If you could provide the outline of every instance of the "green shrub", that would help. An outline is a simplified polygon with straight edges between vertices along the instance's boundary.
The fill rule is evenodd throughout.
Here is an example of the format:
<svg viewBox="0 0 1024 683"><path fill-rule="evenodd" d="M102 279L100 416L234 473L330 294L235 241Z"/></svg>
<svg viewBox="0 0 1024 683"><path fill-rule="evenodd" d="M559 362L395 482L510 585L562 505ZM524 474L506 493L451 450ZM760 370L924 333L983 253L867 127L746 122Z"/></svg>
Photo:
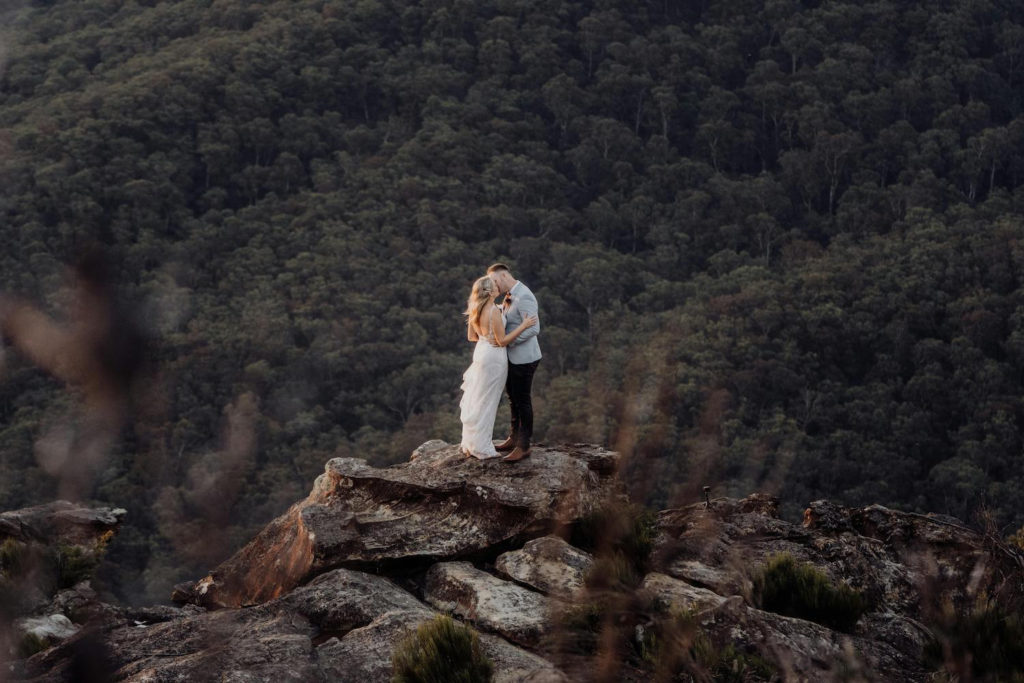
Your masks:
<svg viewBox="0 0 1024 683"><path fill-rule="evenodd" d="M27 549L26 545L12 538L7 538L0 546L0 570L6 577L12 577L20 575L25 566Z"/></svg>
<svg viewBox="0 0 1024 683"><path fill-rule="evenodd" d="M58 545L55 550L53 558L57 576L57 589L64 589L72 587L78 583L91 577L99 564L100 558L99 552L91 552L78 546L70 545Z"/></svg>
<svg viewBox="0 0 1024 683"><path fill-rule="evenodd" d="M561 635L558 645L563 651L580 654L591 654L596 651L605 616L608 610L607 600L596 597L594 599L567 605L557 615L557 632Z"/></svg>
<svg viewBox="0 0 1024 683"><path fill-rule="evenodd" d="M859 619L868 609L867 602L861 593L844 584L834 586L822 571L807 563L798 562L790 555L783 553L770 558L768 562L754 578L754 599L758 606L767 611L808 620L845 632L851 632Z"/></svg>
<svg viewBox="0 0 1024 683"><path fill-rule="evenodd" d="M926 647L925 655L928 662L937 668L943 666L952 672L962 674L970 670L973 677L979 680L1010 681L1024 683L1024 620L1017 612L1009 612L995 602L983 599L967 614L956 613L948 606L941 623L932 627L935 637Z"/></svg>
<svg viewBox="0 0 1024 683"><path fill-rule="evenodd" d="M696 613L692 611L682 612L674 611L658 620L646 630L639 645L641 660L654 674L656 680L710 680L727 683L744 683L774 680L778 673L775 667L760 656L739 651L731 643L717 650L708 635L701 628Z"/></svg>
<svg viewBox="0 0 1024 683"><path fill-rule="evenodd" d="M752 681L767 681L775 679L777 671L773 665L758 655L740 652L731 644L716 650L706 635L701 634L694 646L693 650L698 666L710 673L715 683L748 683Z"/></svg>
<svg viewBox="0 0 1024 683"><path fill-rule="evenodd" d="M18 658L25 659L49 648L50 644L48 640L33 633L25 633L18 645Z"/></svg>
<svg viewBox="0 0 1024 683"><path fill-rule="evenodd" d="M585 577L585 585L592 590L629 590L639 585L643 577L638 572L634 562L618 550L609 555L596 557Z"/></svg>
<svg viewBox="0 0 1024 683"><path fill-rule="evenodd" d="M657 532L655 514L640 505L618 501L607 504L579 520L572 529L570 544L609 559L613 562L620 562L624 559L632 565L632 574L637 580L647 573L650 555L653 548Z"/></svg>
<svg viewBox="0 0 1024 683"><path fill-rule="evenodd" d="M477 633L446 616L441 616L419 626L416 631L399 644L392 656L393 674L392 683L484 683L491 680L493 669L492 662L483 654Z"/></svg>
<svg viewBox="0 0 1024 683"><path fill-rule="evenodd" d="M1022 527L1013 534L1006 538L1007 543L1020 550L1024 550L1024 527Z"/></svg>
<svg viewBox="0 0 1024 683"><path fill-rule="evenodd" d="M59 544L53 552L52 559L55 570L58 590L72 587L78 583L92 577L104 556L108 544L113 536L113 531L108 531L95 540L91 547Z"/></svg>

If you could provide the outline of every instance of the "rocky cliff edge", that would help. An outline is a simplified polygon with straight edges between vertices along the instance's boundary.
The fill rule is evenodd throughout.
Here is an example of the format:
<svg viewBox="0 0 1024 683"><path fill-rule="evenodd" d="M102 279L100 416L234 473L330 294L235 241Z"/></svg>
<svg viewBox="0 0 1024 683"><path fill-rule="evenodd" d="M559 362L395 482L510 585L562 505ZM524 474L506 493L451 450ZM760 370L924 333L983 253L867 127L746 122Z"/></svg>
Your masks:
<svg viewBox="0 0 1024 683"><path fill-rule="evenodd" d="M941 668L960 674L943 613L969 612L982 596L1005 605L1018 604L1024 585L1024 559L1018 549L956 520L879 507L847 508L824 501L811 502L801 524L778 518L776 498L758 493L740 500L721 498L659 513L650 523L649 557L625 559L644 571L633 579L607 580L611 542L592 537L588 549L570 543L605 509L626 510L615 474L617 455L593 445L538 447L531 458L515 465L463 459L454 445L428 441L403 465L379 469L355 459L330 460L312 492L206 577L175 589L180 606L131 611L99 604L86 584L62 592L36 614L79 619L61 643L5 665L9 678L48 681L71 680L86 662L109 679L131 681L390 681L393 648L410 630L443 612L476 628L499 681L668 680L682 672L704 681L732 671L744 680L820 681L824 680L927 681ZM865 605L852 627L844 629L759 608L755 585L761 567L783 555L858 593ZM680 636L666 641L665 622L684 623Z"/></svg>

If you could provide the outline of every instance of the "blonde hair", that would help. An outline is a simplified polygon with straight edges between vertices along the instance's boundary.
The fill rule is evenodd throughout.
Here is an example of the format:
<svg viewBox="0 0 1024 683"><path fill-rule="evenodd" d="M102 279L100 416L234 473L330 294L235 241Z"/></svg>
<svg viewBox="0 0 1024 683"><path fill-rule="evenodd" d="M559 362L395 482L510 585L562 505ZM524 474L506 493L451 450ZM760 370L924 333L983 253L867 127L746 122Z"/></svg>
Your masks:
<svg viewBox="0 0 1024 683"><path fill-rule="evenodd" d="M483 276L474 282L467 304L465 314L467 317L467 324L474 329L478 329L478 324L484 310L488 303L492 303L497 295L497 284L488 276Z"/></svg>

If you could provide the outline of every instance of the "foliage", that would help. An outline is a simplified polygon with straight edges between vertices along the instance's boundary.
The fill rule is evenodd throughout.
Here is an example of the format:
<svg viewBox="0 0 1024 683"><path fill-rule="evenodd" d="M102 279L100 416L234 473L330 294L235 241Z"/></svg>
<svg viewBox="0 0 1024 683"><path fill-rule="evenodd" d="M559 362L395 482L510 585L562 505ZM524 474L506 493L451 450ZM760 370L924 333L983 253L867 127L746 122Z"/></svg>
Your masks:
<svg viewBox="0 0 1024 683"><path fill-rule="evenodd" d="M707 637L703 636L694 644L694 655L699 666L711 674L713 681L725 683L749 683L753 681L766 681L775 680L778 675L776 667L759 655L746 653L737 650L733 644L727 644L719 650L715 648Z"/></svg>
<svg viewBox="0 0 1024 683"><path fill-rule="evenodd" d="M859 619L869 608L866 600L859 592L844 584L833 585L825 573L808 563L801 563L784 552L772 557L754 576L754 600L760 608L780 614L810 620L844 632L851 632Z"/></svg>
<svg viewBox="0 0 1024 683"><path fill-rule="evenodd" d="M738 683L774 680L778 673L774 666L759 655L739 651L730 642L719 649L714 646L710 637L701 627L696 613L692 611L686 612L673 611L668 614L659 616L652 625L644 629L640 644L641 659L652 672L656 680L678 680L681 674L687 674L698 681L709 676L711 680Z"/></svg>
<svg viewBox="0 0 1024 683"><path fill-rule="evenodd" d="M656 534L656 519L654 514L641 505L625 501L614 500L593 511L579 520L572 529L571 541L573 545L595 553L595 561L588 573L585 583L592 588L632 588L638 585L649 568L649 561Z"/></svg>
<svg viewBox="0 0 1024 683"><path fill-rule="evenodd" d="M7 578L16 577L20 575L25 566L27 559L27 546L13 538L6 538L0 546L0 574Z"/></svg>
<svg viewBox="0 0 1024 683"><path fill-rule="evenodd" d="M608 608L607 600L602 600L596 597L585 601L580 601L567 605L556 614L557 632L560 638L559 643L562 650L567 652L592 654L597 649L599 638Z"/></svg>
<svg viewBox="0 0 1024 683"><path fill-rule="evenodd" d="M55 0L2 9L5 57L0 74L0 291L18 293L63 317L62 268L85 244L100 243L116 261L121 298L146 331L155 378L89 497L130 506L127 526L110 550L116 591L135 600L163 599L172 583L205 571L304 493L328 457L353 455L393 463L427 438L458 439L458 377L470 359L458 311L473 277L495 259L507 260L539 296L544 355L535 383L537 440L606 442L628 456L624 472L635 499L657 508L698 499L705 483L724 496L764 489L781 495L785 515L820 497L968 516L984 500L1002 527L1024 525L1024 477L1017 466L1024 420L1024 144L1024 11L1017 3L928 2L509 2L292 0L144 3ZM36 440L65 426L70 397L17 353L5 353L0 388L0 510L54 499L57 486L34 456ZM218 470L230 422L224 410L252 395L251 428L259 447L235 470Z"/></svg>
<svg viewBox="0 0 1024 683"><path fill-rule="evenodd" d="M439 616L421 626L396 647L392 657L393 674L392 683L441 683L445 682L484 683L491 680L494 666L482 651L478 635L470 629L457 623L449 616Z"/></svg>
<svg viewBox="0 0 1024 683"><path fill-rule="evenodd" d="M55 570L57 589L70 588L84 580L92 578L103 560L107 546L113 537L113 532L109 531L98 537L95 542L88 546L68 544L59 544L51 551L52 563Z"/></svg>
<svg viewBox="0 0 1024 683"><path fill-rule="evenodd" d="M616 550L607 555L595 557L584 578L585 585L589 588L597 590L626 590L637 587L643 578L643 574L637 571L634 560L621 551Z"/></svg>
<svg viewBox="0 0 1024 683"><path fill-rule="evenodd" d="M57 546L53 554L53 560L56 571L57 585L58 589L70 588L78 583L91 577L99 564L100 559L99 555L76 545L62 545Z"/></svg>
<svg viewBox="0 0 1024 683"><path fill-rule="evenodd" d="M18 657L22 659L30 657L35 654L48 649L51 645L48 639L30 632L23 635L17 647Z"/></svg>
<svg viewBox="0 0 1024 683"><path fill-rule="evenodd" d="M1022 527L1006 538L1006 542L1017 549L1024 551L1024 527Z"/></svg>
<svg viewBox="0 0 1024 683"><path fill-rule="evenodd" d="M934 638L925 648L925 657L930 663L964 679L984 681L1024 681L1024 620L1018 612L1008 610L995 601L980 599L967 613L955 611L948 603L940 623L933 625Z"/></svg>

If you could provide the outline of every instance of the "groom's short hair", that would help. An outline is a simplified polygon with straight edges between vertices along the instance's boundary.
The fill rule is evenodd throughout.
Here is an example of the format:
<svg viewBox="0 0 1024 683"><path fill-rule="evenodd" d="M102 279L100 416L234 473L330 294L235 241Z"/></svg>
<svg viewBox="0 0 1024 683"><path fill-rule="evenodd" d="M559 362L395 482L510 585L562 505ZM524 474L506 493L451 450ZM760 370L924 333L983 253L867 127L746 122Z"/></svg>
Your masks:
<svg viewBox="0 0 1024 683"><path fill-rule="evenodd" d="M500 263L495 263L488 267L487 274L491 274L502 271L507 272L511 272L509 267L506 264L498 262Z"/></svg>

